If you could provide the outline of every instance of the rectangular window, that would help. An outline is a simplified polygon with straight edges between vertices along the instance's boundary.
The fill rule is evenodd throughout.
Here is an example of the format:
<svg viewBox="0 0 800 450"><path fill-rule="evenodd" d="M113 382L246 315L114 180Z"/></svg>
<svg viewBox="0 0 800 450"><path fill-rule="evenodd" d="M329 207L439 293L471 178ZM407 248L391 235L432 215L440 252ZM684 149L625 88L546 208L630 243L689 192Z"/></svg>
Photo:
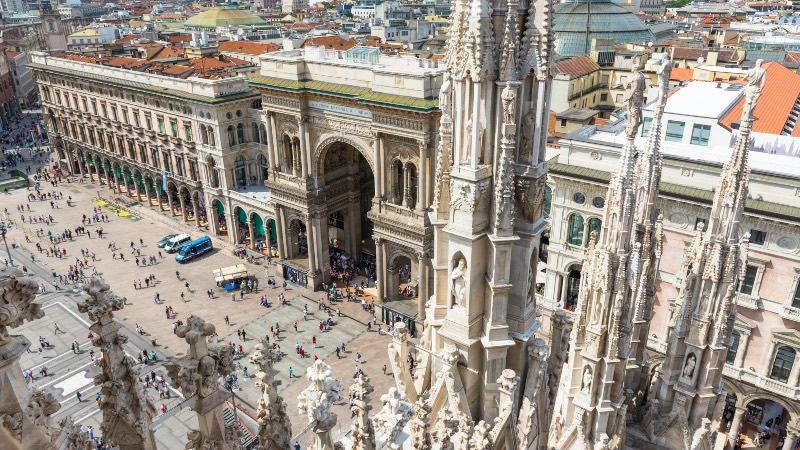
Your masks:
<svg viewBox="0 0 800 450"><path fill-rule="evenodd" d="M796 308L800 308L800 281L796 286L792 302L792 306Z"/></svg>
<svg viewBox="0 0 800 450"><path fill-rule="evenodd" d="M618 103L622 103L623 99L623 94L617 94L615 98L615 102Z"/></svg>
<svg viewBox="0 0 800 450"><path fill-rule="evenodd" d="M608 84L609 80L609 76L607 75L602 75L601 80L602 84Z"/></svg>
<svg viewBox="0 0 800 450"><path fill-rule="evenodd" d="M671 120L667 122L665 137L665 141L681 142L682 140L685 126L685 122L673 121Z"/></svg>
<svg viewBox="0 0 800 450"><path fill-rule="evenodd" d="M111 104L110 106L113 120L116 121L120 120L118 118L117 105L115 104Z"/></svg>
<svg viewBox="0 0 800 450"><path fill-rule="evenodd" d="M560 124L561 127L566 127L567 125L567 119L561 119Z"/></svg>
<svg viewBox="0 0 800 450"><path fill-rule="evenodd" d="M176 167L178 175L179 176L184 176L184 161L182 156L180 156L176 158Z"/></svg>
<svg viewBox="0 0 800 450"><path fill-rule="evenodd" d="M133 120L135 127L139 128L141 126L140 124L139 111L137 110L132 110Z"/></svg>
<svg viewBox="0 0 800 450"><path fill-rule="evenodd" d="M158 153L159 152L155 149L151 149L152 164L157 168L159 168L160 167L160 163Z"/></svg>
<svg viewBox="0 0 800 450"><path fill-rule="evenodd" d="M758 267L747 264L745 276L741 283L740 288L740 293L747 295L752 295L757 273L758 271Z"/></svg>
<svg viewBox="0 0 800 450"><path fill-rule="evenodd" d="M157 120L159 132L160 134L164 134L166 133L165 124L163 118L158 117Z"/></svg>
<svg viewBox="0 0 800 450"><path fill-rule="evenodd" d="M693 126L692 133L690 143L696 145L708 146L711 126L709 125L696 124Z"/></svg>
<svg viewBox="0 0 800 450"><path fill-rule="evenodd" d="M605 100L606 102L608 98L608 94L606 93L604 93L600 95L600 100L604 102Z"/></svg>
<svg viewBox="0 0 800 450"><path fill-rule="evenodd" d="M124 124L128 124L128 112L127 108L122 108L121 111L121 119Z"/></svg>
<svg viewBox="0 0 800 450"><path fill-rule="evenodd" d="M149 131L152 130L152 125L151 118L149 114L145 114L145 129Z"/></svg>
<svg viewBox="0 0 800 450"><path fill-rule="evenodd" d="M642 137L647 137L649 134L649 129L652 123L652 118L650 117L644 117L643 122L641 134Z"/></svg>
<svg viewBox="0 0 800 450"><path fill-rule="evenodd" d="M105 103L101 103L101 109L102 117L106 118L108 117L107 112L107 108Z"/></svg>
<svg viewBox="0 0 800 450"><path fill-rule="evenodd" d="M87 100L84 98L82 98L82 103L83 107L82 111L89 112L89 106L88 108Z"/></svg>
<svg viewBox="0 0 800 450"><path fill-rule="evenodd" d="M96 117L97 114L97 106L95 101L93 99L91 102L91 106L92 112Z"/></svg>
<svg viewBox="0 0 800 450"><path fill-rule="evenodd" d="M766 232L754 229L750 229L750 235L749 242L753 244L760 245L764 245L766 240Z"/></svg>
<svg viewBox="0 0 800 450"><path fill-rule="evenodd" d="M173 136L177 137L178 135L178 126L177 121L170 121L170 124L172 135Z"/></svg>
<svg viewBox="0 0 800 450"><path fill-rule="evenodd" d="M184 125L184 129L185 139L188 141L192 141L192 132L191 125L187 124Z"/></svg>
<svg viewBox="0 0 800 450"><path fill-rule="evenodd" d="M620 76L618 85L619 84L621 85L625 85L627 81L627 76Z"/></svg>

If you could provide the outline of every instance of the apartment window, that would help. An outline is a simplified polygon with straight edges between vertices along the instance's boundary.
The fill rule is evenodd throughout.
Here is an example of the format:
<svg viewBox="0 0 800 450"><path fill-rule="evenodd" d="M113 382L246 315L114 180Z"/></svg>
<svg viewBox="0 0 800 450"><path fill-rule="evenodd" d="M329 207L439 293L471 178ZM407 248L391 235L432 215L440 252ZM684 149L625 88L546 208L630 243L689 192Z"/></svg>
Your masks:
<svg viewBox="0 0 800 450"><path fill-rule="evenodd" d="M132 110L133 120L134 124L138 129L141 125L140 124L139 111L137 110Z"/></svg>
<svg viewBox="0 0 800 450"><path fill-rule="evenodd" d="M88 103L87 105L87 100L84 98L81 99L83 107L82 111L87 112L89 112Z"/></svg>
<svg viewBox="0 0 800 450"><path fill-rule="evenodd" d="M128 112L127 108L122 108L121 113L121 119L124 124L128 124Z"/></svg>
<svg viewBox="0 0 800 450"><path fill-rule="evenodd" d="M176 167L178 175L179 176L183 177L184 175L184 160L182 156L178 156L176 159Z"/></svg>
<svg viewBox="0 0 800 450"><path fill-rule="evenodd" d="M178 125L177 121L170 121L170 124L172 135L173 136L177 137L178 135Z"/></svg>
<svg viewBox="0 0 800 450"><path fill-rule="evenodd" d="M602 229L602 221L598 218L591 218L589 221L589 235L590 237L592 232L596 232L598 240ZM586 243L587 247L590 239L587 239Z"/></svg>
<svg viewBox="0 0 800 450"><path fill-rule="evenodd" d="M152 130L152 122L149 114L145 114L145 129L149 131L150 130Z"/></svg>
<svg viewBox="0 0 800 450"><path fill-rule="evenodd" d="M550 186L548 185L545 189L545 196L544 200L543 211L545 215L550 215L551 208L552 204L552 190Z"/></svg>
<svg viewBox="0 0 800 450"><path fill-rule="evenodd" d="M164 169L168 172L172 172L172 166L170 157L169 153L165 152L163 153Z"/></svg>
<svg viewBox="0 0 800 450"><path fill-rule="evenodd" d="M604 84L608 84L609 80L609 76L607 75L602 75L601 78L601 83Z"/></svg>
<svg viewBox="0 0 800 450"><path fill-rule="evenodd" d="M600 101L603 102L607 101L608 97L608 94L606 93L602 93L600 96Z"/></svg>
<svg viewBox="0 0 800 450"><path fill-rule="evenodd" d="M696 124L693 126L692 133L690 143L696 145L708 146L711 126L709 125Z"/></svg>
<svg viewBox="0 0 800 450"><path fill-rule="evenodd" d="M568 225L568 243L574 245L579 246L583 244L584 224L584 220L580 214L575 213L570 215Z"/></svg>
<svg viewBox="0 0 800 450"><path fill-rule="evenodd" d="M158 168L161 166L160 163L158 152L156 149L151 149L151 157L153 166L154 166Z"/></svg>
<svg viewBox="0 0 800 450"><path fill-rule="evenodd" d="M627 82L627 76L620 76L619 80L619 84L621 85L625 85Z"/></svg>
<svg viewBox="0 0 800 450"><path fill-rule="evenodd" d="M735 330L731 333L730 343L726 358L726 363L733 364L735 361L741 336L739 331Z"/></svg>
<svg viewBox="0 0 800 450"><path fill-rule="evenodd" d="M561 119L560 122L560 126L562 127L566 127L567 125L567 119Z"/></svg>
<svg viewBox="0 0 800 450"><path fill-rule="evenodd" d="M792 301L792 306L796 308L800 308L800 283L797 283L797 284L794 291L794 295Z"/></svg>
<svg viewBox="0 0 800 450"><path fill-rule="evenodd" d="M784 383L788 382L790 372L794 362L796 354L796 352L793 348L786 346L781 346L778 350L775 357L770 374L770 378Z"/></svg>
<svg viewBox="0 0 800 450"><path fill-rule="evenodd" d="M104 117L104 118L108 117L106 105L105 103L101 103L101 109L102 117Z"/></svg>
<svg viewBox="0 0 800 450"><path fill-rule="evenodd" d="M682 141L685 126L684 122L675 121L669 120L667 124L665 136L665 140L668 141L678 142Z"/></svg>
<svg viewBox="0 0 800 450"><path fill-rule="evenodd" d="M184 130L185 138L187 141L192 141L192 134L191 125L185 124L184 126Z"/></svg>
<svg viewBox="0 0 800 450"><path fill-rule="evenodd" d="M649 130L651 126L652 122L652 118L650 117L644 117L643 122L641 134L642 137L647 137L649 134Z"/></svg>
<svg viewBox="0 0 800 450"><path fill-rule="evenodd" d="M615 98L615 102L618 103L622 103L623 99L623 94L617 94Z"/></svg>
<svg viewBox="0 0 800 450"><path fill-rule="evenodd" d="M159 117L157 120L159 132L161 134L165 134L166 132L164 119Z"/></svg>
<svg viewBox="0 0 800 450"><path fill-rule="evenodd" d="M760 245L764 245L766 240L766 232L754 229L750 229L750 235L749 242L753 244Z"/></svg>
<svg viewBox="0 0 800 450"><path fill-rule="evenodd" d="M747 295L752 295L758 271L758 267L751 265L747 265L744 279L742 281L740 287L740 293Z"/></svg>
<svg viewBox="0 0 800 450"><path fill-rule="evenodd" d="M115 104L111 104L110 106L113 120L116 121L120 120L118 118L117 106Z"/></svg>
<svg viewBox="0 0 800 450"><path fill-rule="evenodd" d="M89 103L91 103L91 106L92 114L97 115L97 106L95 101L93 100Z"/></svg>

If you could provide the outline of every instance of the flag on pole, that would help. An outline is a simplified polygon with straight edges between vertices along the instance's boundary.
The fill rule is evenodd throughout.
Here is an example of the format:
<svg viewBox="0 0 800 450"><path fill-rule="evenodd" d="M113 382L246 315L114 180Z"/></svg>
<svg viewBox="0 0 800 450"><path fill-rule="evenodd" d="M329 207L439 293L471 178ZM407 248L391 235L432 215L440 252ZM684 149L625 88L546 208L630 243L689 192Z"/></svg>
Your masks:
<svg viewBox="0 0 800 450"><path fill-rule="evenodd" d="M162 172L162 189L163 191L167 191L167 173L165 169L163 169Z"/></svg>

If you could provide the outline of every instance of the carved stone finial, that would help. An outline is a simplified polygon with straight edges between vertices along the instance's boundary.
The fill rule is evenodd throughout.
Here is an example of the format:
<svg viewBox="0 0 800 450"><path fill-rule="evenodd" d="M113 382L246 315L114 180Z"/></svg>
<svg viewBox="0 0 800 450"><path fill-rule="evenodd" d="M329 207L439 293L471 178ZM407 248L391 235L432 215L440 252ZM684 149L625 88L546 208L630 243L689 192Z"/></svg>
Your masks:
<svg viewBox="0 0 800 450"><path fill-rule="evenodd" d="M97 278L92 278L88 284L84 286L83 290L89 296L84 302L78 303L79 312L86 313L93 322L97 322L104 325L110 322L113 318L113 312L123 309L126 299L118 296L110 290L110 286L101 279Z"/></svg>
<svg viewBox="0 0 800 450"><path fill-rule="evenodd" d="M623 101L626 105L628 114L628 122L625 127L626 139L633 140L636 136L639 126L643 123L642 108L644 101L644 94L646 87L646 81L641 71L641 67L638 58L633 63L631 79L625 85L626 92Z"/></svg>
<svg viewBox="0 0 800 450"><path fill-rule="evenodd" d="M374 387L369 383L369 378L362 374L359 374L349 391L352 401L351 412L354 419L353 423L351 427L352 431L353 450L375 450L376 446L375 441L375 432L372 423L369 419L369 412L372 408L369 404L370 400L370 394L374 391Z"/></svg>
<svg viewBox="0 0 800 450"><path fill-rule="evenodd" d="M306 415L313 431L316 435L315 443L311 448L315 450L328 450L334 447L330 434L337 421L337 415L331 411L331 406L343 399L343 388L341 382L330 377L331 371L330 366L318 359L311 367L307 368L306 376L311 383L298 397L298 406L300 413Z"/></svg>
<svg viewBox="0 0 800 450"><path fill-rule="evenodd" d="M34 302L39 287L37 282L31 278L24 278L21 271L13 267L7 266L0 268L0 295L2 299L0 306L0 346L4 345L10 338L7 328L14 328L20 326L25 320L30 321L44 317L40 304Z"/></svg>

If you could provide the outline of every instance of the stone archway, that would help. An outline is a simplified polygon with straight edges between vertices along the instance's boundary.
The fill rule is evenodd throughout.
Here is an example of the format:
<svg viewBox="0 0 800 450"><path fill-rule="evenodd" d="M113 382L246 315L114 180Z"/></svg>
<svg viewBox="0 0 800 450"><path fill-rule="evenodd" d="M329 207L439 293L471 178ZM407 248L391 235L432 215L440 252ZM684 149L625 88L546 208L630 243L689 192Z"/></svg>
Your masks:
<svg viewBox="0 0 800 450"><path fill-rule="evenodd" d="M330 149L332 144L337 143L341 143L346 144L356 149L367 162L371 170L373 178L375 178L375 163L373 153L367 144L359 139L335 133L332 133L321 136L317 144L313 157L314 165L312 173L316 176L321 175L321 171L320 163Z"/></svg>

